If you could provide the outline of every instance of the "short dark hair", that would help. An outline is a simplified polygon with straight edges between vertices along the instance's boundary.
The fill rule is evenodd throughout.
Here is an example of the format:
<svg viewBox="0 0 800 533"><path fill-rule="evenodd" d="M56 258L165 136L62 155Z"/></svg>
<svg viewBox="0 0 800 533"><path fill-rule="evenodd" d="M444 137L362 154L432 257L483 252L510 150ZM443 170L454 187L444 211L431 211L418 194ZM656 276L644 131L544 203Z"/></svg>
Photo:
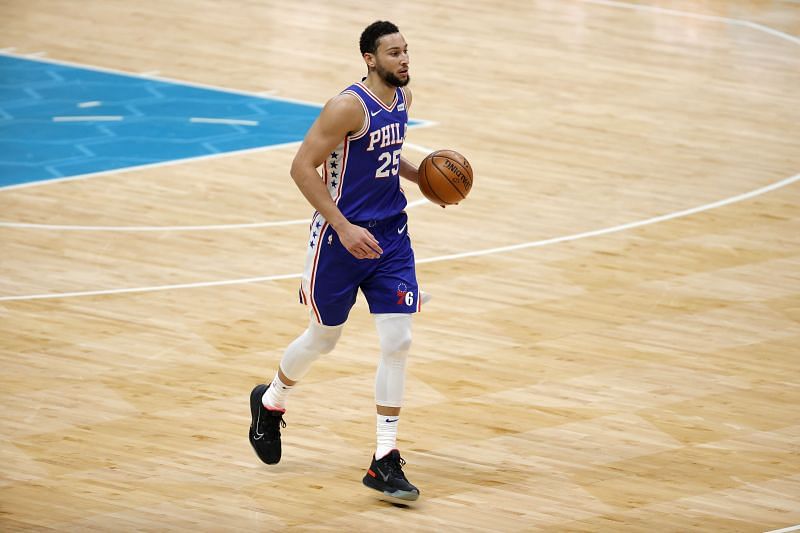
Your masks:
<svg viewBox="0 0 800 533"><path fill-rule="evenodd" d="M398 27L394 24L388 21L379 21L374 22L364 29L360 38L360 50L362 54L368 53L375 54L377 50L379 40L382 36L400 32L399 31Z"/></svg>

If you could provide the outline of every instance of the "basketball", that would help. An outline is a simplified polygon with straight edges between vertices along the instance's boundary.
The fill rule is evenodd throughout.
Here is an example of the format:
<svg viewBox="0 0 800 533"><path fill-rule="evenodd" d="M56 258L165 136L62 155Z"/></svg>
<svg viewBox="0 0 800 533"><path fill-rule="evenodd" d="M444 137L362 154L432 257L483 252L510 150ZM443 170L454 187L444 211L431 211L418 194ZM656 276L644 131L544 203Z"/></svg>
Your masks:
<svg viewBox="0 0 800 533"><path fill-rule="evenodd" d="M472 188L473 180L473 174L472 167L464 156L453 150L437 150L428 155L421 163L419 167L419 187L423 195L430 201L441 206L457 204L466 198Z"/></svg>

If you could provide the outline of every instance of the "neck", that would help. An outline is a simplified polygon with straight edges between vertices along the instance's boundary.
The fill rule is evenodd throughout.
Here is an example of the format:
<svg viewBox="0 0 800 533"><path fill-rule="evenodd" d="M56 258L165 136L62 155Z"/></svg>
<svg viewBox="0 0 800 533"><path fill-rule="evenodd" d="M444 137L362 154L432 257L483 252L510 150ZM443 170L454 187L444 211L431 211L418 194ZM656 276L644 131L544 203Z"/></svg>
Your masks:
<svg viewBox="0 0 800 533"><path fill-rule="evenodd" d="M373 71L369 73L366 79L362 83L372 91L372 93L387 105L391 104L395 96L396 87L388 84Z"/></svg>

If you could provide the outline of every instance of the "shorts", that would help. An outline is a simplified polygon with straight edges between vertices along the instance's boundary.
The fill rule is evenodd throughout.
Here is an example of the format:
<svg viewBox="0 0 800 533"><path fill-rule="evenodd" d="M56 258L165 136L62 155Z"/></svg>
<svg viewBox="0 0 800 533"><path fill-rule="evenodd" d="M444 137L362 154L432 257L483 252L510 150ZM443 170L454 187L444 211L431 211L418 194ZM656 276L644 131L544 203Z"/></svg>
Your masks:
<svg viewBox="0 0 800 533"><path fill-rule="evenodd" d="M413 252L407 226L407 216L405 211L383 220L353 223L369 229L384 251L379 259L357 259L341 244L336 233L319 213L315 213L310 228L307 257L300 290L300 301L311 307L312 315L321 325L336 326L346 321L360 289L365 296L372 314L398 313L414 313L421 309Z"/></svg>

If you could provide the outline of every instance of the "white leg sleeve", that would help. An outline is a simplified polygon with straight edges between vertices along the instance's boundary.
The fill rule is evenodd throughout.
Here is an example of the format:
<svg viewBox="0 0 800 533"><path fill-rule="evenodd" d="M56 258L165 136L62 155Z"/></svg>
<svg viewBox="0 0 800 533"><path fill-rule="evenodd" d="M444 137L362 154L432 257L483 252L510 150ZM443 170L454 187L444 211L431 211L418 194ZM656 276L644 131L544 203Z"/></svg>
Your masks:
<svg viewBox="0 0 800 533"><path fill-rule="evenodd" d="M401 407L404 393L406 363L411 343L411 327L412 319L411 314L374 314L380 342L381 353L376 376L375 390L376 404L381 406L392 407Z"/></svg>
<svg viewBox="0 0 800 533"><path fill-rule="evenodd" d="M312 321L307 329L287 347L281 360L280 367L286 377L293 381L299 381L305 376L312 364L320 355L328 353L334 348L341 334L343 326L325 326Z"/></svg>

